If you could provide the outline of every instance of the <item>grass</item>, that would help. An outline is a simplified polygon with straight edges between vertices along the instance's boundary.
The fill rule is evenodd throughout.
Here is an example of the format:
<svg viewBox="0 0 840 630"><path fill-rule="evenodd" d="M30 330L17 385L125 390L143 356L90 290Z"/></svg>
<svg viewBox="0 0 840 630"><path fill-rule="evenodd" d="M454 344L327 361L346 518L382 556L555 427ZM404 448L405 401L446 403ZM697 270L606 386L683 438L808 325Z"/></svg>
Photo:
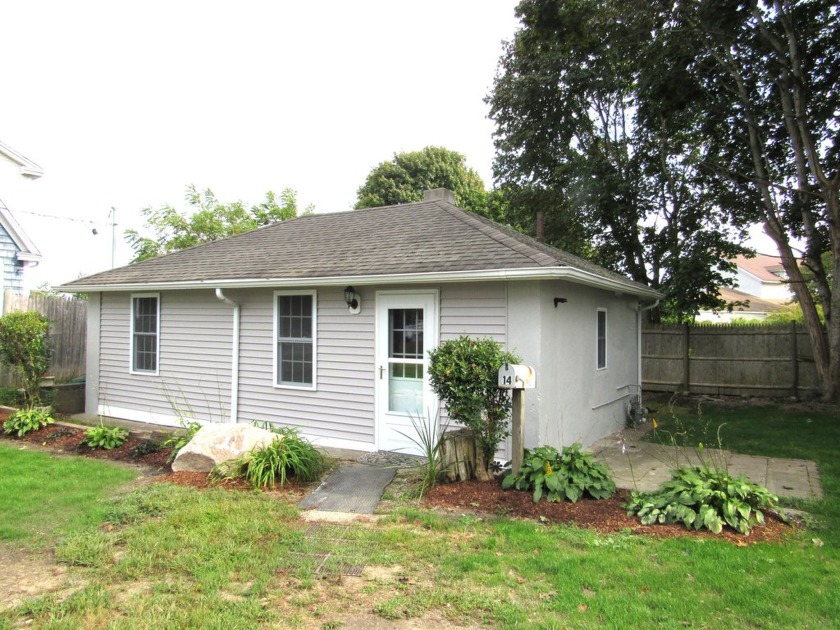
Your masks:
<svg viewBox="0 0 840 630"><path fill-rule="evenodd" d="M73 457L55 457L45 453L20 449L10 444L0 443L0 542L12 542L33 545L42 545L67 532L93 527L102 521L107 511L101 500L113 492L115 488L135 478L138 473L105 462Z"/></svg>
<svg viewBox="0 0 840 630"><path fill-rule="evenodd" d="M708 410L701 419L685 414L682 425L725 422L728 428L744 415L749 423L766 427L769 441L786 441L775 455L813 457L819 462L827 499L807 505L819 519L819 530L792 534L784 544L757 544L743 547L705 538L654 539L625 533L611 534L502 518L448 517L414 507L399 507L376 525L358 524L332 534L346 541L330 549L348 561L365 561L370 568L363 578L315 577L299 554L325 552L324 540L310 538L292 503L261 492L202 491L163 484L145 486L112 500L103 518L106 526L77 528L58 542L55 555L86 578L85 587L68 597L43 596L0 615L0 628L22 624L48 628L267 627L335 628L393 619L448 620L454 624L508 628L831 628L840 616L840 589L835 588L840 564L836 541L839 473L836 465L823 465L837 450L836 415L810 414L794 420L808 430L776 429L775 410L753 413ZM743 439L755 440L755 431L742 430ZM756 442L753 447L762 452L771 446Z"/></svg>

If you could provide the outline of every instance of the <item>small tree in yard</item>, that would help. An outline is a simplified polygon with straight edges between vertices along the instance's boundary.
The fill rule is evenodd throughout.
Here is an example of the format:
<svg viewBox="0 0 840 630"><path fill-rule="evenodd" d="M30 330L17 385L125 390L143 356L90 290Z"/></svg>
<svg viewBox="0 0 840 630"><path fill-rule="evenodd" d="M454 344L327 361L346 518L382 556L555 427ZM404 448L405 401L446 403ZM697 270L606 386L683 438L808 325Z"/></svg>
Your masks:
<svg viewBox="0 0 840 630"><path fill-rule="evenodd" d="M507 390L498 389L498 372L503 363L520 363L519 357L503 350L499 344L491 339L472 339L466 336L445 342L430 352L430 379L432 388L443 402L451 419L469 428L475 437L479 453L483 456L483 472L486 473L500 442L510 434L509 417L512 403Z"/></svg>
<svg viewBox="0 0 840 630"><path fill-rule="evenodd" d="M24 408L31 408L38 404L40 380L48 372L50 361L50 350L48 341L49 321L43 314L33 311L27 312L13 312L0 317L0 360L15 370L22 382L24 393Z"/></svg>

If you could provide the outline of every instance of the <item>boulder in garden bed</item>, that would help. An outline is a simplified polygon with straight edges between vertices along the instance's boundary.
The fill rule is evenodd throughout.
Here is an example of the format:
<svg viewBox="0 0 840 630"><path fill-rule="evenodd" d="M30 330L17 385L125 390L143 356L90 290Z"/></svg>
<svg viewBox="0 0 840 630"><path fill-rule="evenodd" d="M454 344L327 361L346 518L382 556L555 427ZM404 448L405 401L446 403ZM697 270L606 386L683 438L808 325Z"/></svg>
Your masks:
<svg viewBox="0 0 840 630"><path fill-rule="evenodd" d="M256 447L268 445L276 439L283 439L278 435L267 430L244 424L215 424L202 427L188 444L180 450L172 464L172 471L199 472L210 472L216 465L237 458Z"/></svg>

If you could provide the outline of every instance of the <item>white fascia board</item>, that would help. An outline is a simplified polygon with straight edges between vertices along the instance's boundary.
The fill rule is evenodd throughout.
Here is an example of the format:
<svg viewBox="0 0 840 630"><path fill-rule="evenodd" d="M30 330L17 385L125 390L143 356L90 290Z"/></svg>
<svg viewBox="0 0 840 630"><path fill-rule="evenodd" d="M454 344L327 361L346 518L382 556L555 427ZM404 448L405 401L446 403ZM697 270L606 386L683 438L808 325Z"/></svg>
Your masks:
<svg viewBox="0 0 840 630"><path fill-rule="evenodd" d="M23 230L11 211L0 204L0 223L18 248L20 250L17 255L18 259L26 261L35 262L40 261L42 257L40 252Z"/></svg>
<svg viewBox="0 0 840 630"><path fill-rule="evenodd" d="M34 179L41 177L44 173L43 169L38 165L4 143L0 142L0 153L1 153L19 165L19 171L22 176Z"/></svg>
<svg viewBox="0 0 840 630"><path fill-rule="evenodd" d="M156 290L221 289L317 287L322 286L443 283L475 281L540 280L562 280L644 298L659 299L665 297L656 290L642 287L629 286L623 282L571 267L545 267L543 268L506 269L398 274L293 278L211 280L178 282L103 284L78 284L55 287L60 291L69 293Z"/></svg>

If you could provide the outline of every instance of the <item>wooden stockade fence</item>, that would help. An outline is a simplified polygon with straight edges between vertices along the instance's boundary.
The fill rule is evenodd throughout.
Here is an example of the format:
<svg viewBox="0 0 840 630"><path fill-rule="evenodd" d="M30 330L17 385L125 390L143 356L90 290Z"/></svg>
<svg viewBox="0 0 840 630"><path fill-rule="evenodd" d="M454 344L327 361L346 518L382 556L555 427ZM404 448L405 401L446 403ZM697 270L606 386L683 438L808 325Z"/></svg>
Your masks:
<svg viewBox="0 0 840 630"><path fill-rule="evenodd" d="M642 362L643 386L644 390L665 392L684 391L692 393L773 397L807 397L817 395L819 390L809 335L803 326L793 323L780 325L653 325L643 329L642 350Z"/></svg>
<svg viewBox="0 0 840 630"><path fill-rule="evenodd" d="M35 293L28 296L19 296L7 289L4 295L3 314L20 311L38 311L50 319L50 337L52 348L52 355L49 375L54 376L58 382L70 380L85 375L86 347L86 329L87 301ZM0 386L8 387L16 385L14 377L6 366L0 364Z"/></svg>

